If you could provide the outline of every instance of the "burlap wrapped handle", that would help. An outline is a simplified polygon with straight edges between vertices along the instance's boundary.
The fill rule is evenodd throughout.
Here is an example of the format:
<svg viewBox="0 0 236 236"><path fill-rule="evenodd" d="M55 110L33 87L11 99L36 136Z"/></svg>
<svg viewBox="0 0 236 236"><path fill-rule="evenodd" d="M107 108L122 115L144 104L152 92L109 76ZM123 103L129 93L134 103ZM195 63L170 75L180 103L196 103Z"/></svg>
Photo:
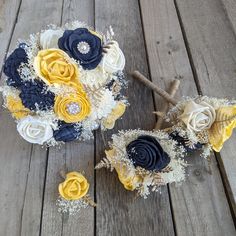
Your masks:
<svg viewBox="0 0 236 236"><path fill-rule="evenodd" d="M155 126L155 129L160 129L162 125L164 117L169 108L169 104L176 105L177 103L177 101L173 98L175 95L179 87L180 83L180 81L176 79L172 81L171 85L170 86L169 93L168 93L164 90L160 88L148 79L138 71L135 71L131 73L131 75L133 78L138 80L151 89L162 97L167 101L164 106L162 110L154 112L159 117L157 122Z"/></svg>

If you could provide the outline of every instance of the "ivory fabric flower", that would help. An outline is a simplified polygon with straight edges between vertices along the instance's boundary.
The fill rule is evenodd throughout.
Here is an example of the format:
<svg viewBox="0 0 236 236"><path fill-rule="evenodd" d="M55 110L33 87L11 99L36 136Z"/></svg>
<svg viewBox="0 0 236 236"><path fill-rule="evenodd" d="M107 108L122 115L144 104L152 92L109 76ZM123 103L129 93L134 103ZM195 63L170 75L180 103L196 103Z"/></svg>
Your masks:
<svg viewBox="0 0 236 236"><path fill-rule="evenodd" d="M74 94L69 94L65 96L57 96L55 100L54 110L58 117L62 120L68 123L72 123L79 122L83 120L90 114L91 110L91 105L86 95L83 91L81 91Z"/></svg>
<svg viewBox="0 0 236 236"><path fill-rule="evenodd" d="M102 124L106 129L112 129L114 127L116 120L120 118L124 113L126 109L126 105L122 102L118 102L115 107L116 108L113 108L111 113L106 117L108 118L103 119Z"/></svg>
<svg viewBox="0 0 236 236"><path fill-rule="evenodd" d="M142 181L142 177L135 174L135 170L133 169L128 169L126 165L124 164L119 163L114 166L114 167L116 170L120 181L123 185L125 189L132 191L136 189ZM106 150L105 152L108 160L112 160L113 157L114 159L115 153L115 149L110 149L112 150Z"/></svg>
<svg viewBox="0 0 236 236"><path fill-rule="evenodd" d="M77 200L85 196L87 193L89 189L89 184L87 180L81 173L75 172L71 172L66 174L66 178L65 181L59 184L58 189L61 197L67 200Z"/></svg>
<svg viewBox="0 0 236 236"><path fill-rule="evenodd" d="M43 144L47 141L53 137L53 131L51 123L47 120L44 120L39 117L35 116L27 116L19 121L17 125L17 129L20 135L27 141L31 143L38 144Z"/></svg>
<svg viewBox="0 0 236 236"><path fill-rule="evenodd" d="M61 29L50 29L46 30L40 34L40 45L42 48L43 49L54 48L58 48L58 40L63 34L63 30Z"/></svg>
<svg viewBox="0 0 236 236"><path fill-rule="evenodd" d="M85 85L87 85L91 87L94 86L98 86L105 83L108 79L108 74L104 72L100 66L98 66L98 67L92 70L87 70L83 73L81 73L80 81Z"/></svg>
<svg viewBox="0 0 236 236"><path fill-rule="evenodd" d="M214 151L219 152L223 146L224 142L228 139L229 139L232 134L234 128L236 128L236 106L227 106L225 107L220 107L220 108L216 110L216 120L208 131L209 141Z"/></svg>
<svg viewBox="0 0 236 236"><path fill-rule="evenodd" d="M115 41L111 41L113 42L110 46L107 53L105 53L103 58L102 61L102 65L104 70L109 73L112 73L123 70L125 66L125 58L123 53L119 47L118 43Z"/></svg>
<svg viewBox="0 0 236 236"><path fill-rule="evenodd" d="M34 60L34 67L37 74L46 84L50 85L56 83L60 84L62 83L66 83L73 82L77 84L79 84L79 73L77 65L73 62L71 60L66 53L59 49L46 49L38 52L38 53Z"/></svg>
<svg viewBox="0 0 236 236"><path fill-rule="evenodd" d="M216 116L215 110L211 105L204 101L202 101L199 103L197 103L191 100L186 105L183 114L179 117L185 124L189 130L194 132L198 132L209 129L215 120Z"/></svg>
<svg viewBox="0 0 236 236"><path fill-rule="evenodd" d="M6 105L8 109L12 114L12 116L16 119L20 119L26 117L30 112L30 110L23 106L21 99L20 100L19 96L12 96L10 95L6 97Z"/></svg>

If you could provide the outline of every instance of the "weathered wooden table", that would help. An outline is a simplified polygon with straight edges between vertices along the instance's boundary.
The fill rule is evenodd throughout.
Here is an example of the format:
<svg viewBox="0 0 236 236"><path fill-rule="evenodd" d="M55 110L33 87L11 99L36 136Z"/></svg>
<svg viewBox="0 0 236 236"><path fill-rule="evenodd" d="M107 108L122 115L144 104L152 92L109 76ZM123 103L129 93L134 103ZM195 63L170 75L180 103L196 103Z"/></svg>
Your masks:
<svg viewBox="0 0 236 236"><path fill-rule="evenodd" d="M227 142L219 155L212 154L211 175L209 171L207 161L200 158L198 154L188 158L190 164L188 180L181 186L170 185L162 188L162 194L154 194L147 200L135 199L133 192L125 191L118 181L115 173L110 174L107 170L94 171L94 166L105 154L100 132L96 132L94 141L83 143L68 143L60 149L56 148L44 149L36 145L29 145L17 135L15 124L5 109L1 108L0 115L0 157L1 165L0 178L1 182L0 195L0 236L28 235L32 236L39 235L51 236L62 235L70 236L75 235L97 235L106 236L117 235L122 236L177 235L181 236L202 235L225 236L236 235L234 226L236 209L236 154L235 135ZM5 53L13 49L18 38L27 38L30 33L36 32L49 23L61 24L76 19L87 22L100 31L112 25L127 59L126 72L137 69L164 88L168 88L170 81L177 76L181 81L181 89L177 96L202 94L220 97L236 97L236 0L139 0L69 0L0 0L0 65L4 61ZM91 193L98 205L97 209L89 208L75 217L62 217L57 211L55 203L58 194L57 187L61 179L58 172L62 169L67 170L84 170L91 183ZM142 85L127 77L130 81L128 93L131 105L122 120L118 121L115 130L107 133L105 138L109 140L111 134L119 129L137 128L150 129L154 127L156 117L151 113L163 105L163 100Z"/></svg>

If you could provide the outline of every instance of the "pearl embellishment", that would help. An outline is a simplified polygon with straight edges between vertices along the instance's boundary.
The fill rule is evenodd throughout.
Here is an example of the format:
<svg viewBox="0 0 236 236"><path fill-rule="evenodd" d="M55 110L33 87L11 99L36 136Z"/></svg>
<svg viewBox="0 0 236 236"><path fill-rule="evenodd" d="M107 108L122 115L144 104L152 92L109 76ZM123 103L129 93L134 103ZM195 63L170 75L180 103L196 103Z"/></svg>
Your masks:
<svg viewBox="0 0 236 236"><path fill-rule="evenodd" d="M67 110L69 114L74 115L78 114L81 110L81 109L78 103L72 102L67 105Z"/></svg>
<svg viewBox="0 0 236 236"><path fill-rule="evenodd" d="M87 54L90 50L90 46L87 42L83 41L82 41L78 43L77 48L79 52L83 54Z"/></svg>

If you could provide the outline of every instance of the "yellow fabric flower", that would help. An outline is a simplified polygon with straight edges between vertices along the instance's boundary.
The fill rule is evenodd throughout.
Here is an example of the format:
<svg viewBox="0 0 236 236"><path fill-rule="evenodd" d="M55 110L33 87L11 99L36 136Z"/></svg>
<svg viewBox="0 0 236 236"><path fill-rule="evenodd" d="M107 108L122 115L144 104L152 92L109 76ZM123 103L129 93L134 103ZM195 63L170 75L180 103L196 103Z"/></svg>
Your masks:
<svg viewBox="0 0 236 236"><path fill-rule="evenodd" d="M124 113L126 109L126 105L124 103L120 102L118 102L116 106L114 107L116 108L113 108L111 113L109 114L107 118L102 121L102 125L106 128L108 129L112 129L114 127L116 120L120 118Z"/></svg>
<svg viewBox="0 0 236 236"><path fill-rule="evenodd" d="M67 173L66 178L64 182L60 183L58 187L59 191L61 197L67 200L77 200L83 197L87 194L89 188L89 184L87 180L81 173L75 172L69 172L71 173Z"/></svg>
<svg viewBox="0 0 236 236"><path fill-rule="evenodd" d="M10 96L6 97L6 105L8 109L12 114L12 116L16 119L20 119L26 117L30 112L31 111L23 106L21 99L17 96Z"/></svg>
<svg viewBox="0 0 236 236"><path fill-rule="evenodd" d="M141 176L135 174L135 170L132 170L128 169L126 165L119 163L121 164L116 164L114 167L116 170L120 181L123 185L125 189L132 191L135 190L138 185L142 183L143 180ZM105 151L108 160L111 160L115 155L115 149L110 149L112 150Z"/></svg>
<svg viewBox="0 0 236 236"><path fill-rule="evenodd" d="M91 110L91 105L87 98L87 97L84 91L81 90L76 93L69 94L65 96L57 96L55 100L54 109L55 112L59 118L59 119L63 120L68 123L73 123L78 122L83 120L90 114Z"/></svg>
<svg viewBox="0 0 236 236"><path fill-rule="evenodd" d="M214 151L219 152L223 146L224 142L228 139L229 139L232 134L233 130L236 126L236 106L229 106L225 107L222 107L216 110L216 120L208 131L209 141Z"/></svg>
<svg viewBox="0 0 236 236"><path fill-rule="evenodd" d="M34 60L34 67L37 74L45 83L51 85L49 84L59 83L57 84L73 82L77 84L80 83L78 79L79 79L79 73L78 68L76 64L72 62L68 55L66 53L59 49L47 49L43 50L40 50Z"/></svg>

